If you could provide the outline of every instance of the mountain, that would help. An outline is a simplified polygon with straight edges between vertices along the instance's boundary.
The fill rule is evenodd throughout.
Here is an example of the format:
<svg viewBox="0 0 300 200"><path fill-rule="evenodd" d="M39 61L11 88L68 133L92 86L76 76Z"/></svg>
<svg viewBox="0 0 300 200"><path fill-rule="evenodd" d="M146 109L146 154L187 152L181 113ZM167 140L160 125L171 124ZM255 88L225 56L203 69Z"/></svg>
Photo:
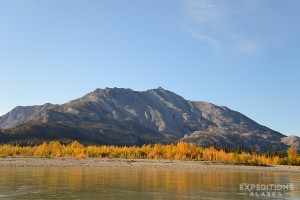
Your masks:
<svg viewBox="0 0 300 200"><path fill-rule="evenodd" d="M198 101L189 101L178 95L162 88L153 89L141 92L120 88L106 88L104 89L98 89L82 97L61 105L47 104L36 106L17 107L6 114L0 117L0 128L2 128L0 135L0 143L7 143L15 142L24 143L39 143L46 140L59 140L66 142L73 140L78 140L83 143L88 144L140 145L147 143L170 143L178 141L194 142L198 145L208 146L214 144L220 146L225 146L234 147L238 145L249 148L255 145L260 151L265 151L271 146L277 146L282 149L288 148L288 144L281 140L287 136L259 124L240 113L223 106L217 106L210 103Z"/></svg>
<svg viewBox="0 0 300 200"><path fill-rule="evenodd" d="M290 136L286 137L282 138L282 139L281 141L287 145L290 146L297 146L295 147L300 148L300 137L296 136Z"/></svg>

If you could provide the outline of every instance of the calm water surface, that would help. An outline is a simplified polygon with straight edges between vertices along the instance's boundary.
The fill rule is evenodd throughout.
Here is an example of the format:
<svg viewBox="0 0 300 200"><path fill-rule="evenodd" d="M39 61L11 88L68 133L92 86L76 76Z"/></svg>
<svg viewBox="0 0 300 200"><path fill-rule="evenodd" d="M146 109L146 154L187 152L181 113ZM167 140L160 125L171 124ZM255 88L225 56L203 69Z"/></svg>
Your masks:
<svg viewBox="0 0 300 200"><path fill-rule="evenodd" d="M263 197L261 190L255 195L260 195L260 197L250 197L251 193L245 190L245 184L243 190L240 189L240 184L244 183L249 184L293 184L294 187L288 191L278 190L283 196L278 199L300 199L300 174L290 173L284 173L250 172L244 171L240 172L215 170L169 169L158 169L104 168L0 168L0 199L104 199L197 199L275 199L274 197ZM252 192L258 192L254 188Z"/></svg>

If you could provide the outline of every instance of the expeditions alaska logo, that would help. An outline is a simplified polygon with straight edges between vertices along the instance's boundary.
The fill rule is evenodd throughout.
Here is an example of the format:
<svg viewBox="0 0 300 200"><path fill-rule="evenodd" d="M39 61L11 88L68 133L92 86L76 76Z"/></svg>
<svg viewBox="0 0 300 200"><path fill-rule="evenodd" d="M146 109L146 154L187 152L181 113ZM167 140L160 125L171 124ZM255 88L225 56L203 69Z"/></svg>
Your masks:
<svg viewBox="0 0 300 200"><path fill-rule="evenodd" d="M240 184L239 185L239 189L240 191L244 191L249 197L263 197L278 198L287 197L294 188L294 185L292 184L256 184L242 183Z"/></svg>

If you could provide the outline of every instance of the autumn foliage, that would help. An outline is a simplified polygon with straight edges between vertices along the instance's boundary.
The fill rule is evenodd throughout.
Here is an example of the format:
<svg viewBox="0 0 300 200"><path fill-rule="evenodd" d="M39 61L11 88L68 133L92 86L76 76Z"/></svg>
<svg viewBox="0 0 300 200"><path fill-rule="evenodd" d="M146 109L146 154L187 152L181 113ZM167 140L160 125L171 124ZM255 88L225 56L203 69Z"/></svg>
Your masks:
<svg viewBox="0 0 300 200"><path fill-rule="evenodd" d="M227 163L251 165L266 165L270 164L289 165L300 165L300 156L298 155L296 147L290 147L287 152L287 156L280 156L276 155L270 156L266 154L262 154L243 152L228 152L223 149L217 149L213 146L208 148L198 147L194 144L190 143L180 142L176 144L164 145L160 144L150 145L150 144L139 147L135 146L122 146L122 147L110 145L94 146L96 145L85 146L76 141L73 142L67 145L62 144L57 141L47 143L45 142L40 145L32 146L23 146L6 144L0 146L0 157L15 156L28 156L52 158L57 157L93 158L113 158L136 159L158 159L181 160L209 161L221 163Z"/></svg>

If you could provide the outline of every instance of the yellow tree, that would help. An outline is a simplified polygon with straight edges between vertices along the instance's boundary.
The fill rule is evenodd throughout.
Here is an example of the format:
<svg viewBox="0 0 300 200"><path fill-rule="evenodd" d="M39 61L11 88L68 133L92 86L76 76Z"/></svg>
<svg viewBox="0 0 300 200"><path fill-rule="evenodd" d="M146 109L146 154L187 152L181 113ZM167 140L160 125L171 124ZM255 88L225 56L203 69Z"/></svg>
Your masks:
<svg viewBox="0 0 300 200"><path fill-rule="evenodd" d="M288 153L289 164L293 165L297 165L298 163L298 158L297 147L293 146L292 146L288 149L287 153Z"/></svg>

